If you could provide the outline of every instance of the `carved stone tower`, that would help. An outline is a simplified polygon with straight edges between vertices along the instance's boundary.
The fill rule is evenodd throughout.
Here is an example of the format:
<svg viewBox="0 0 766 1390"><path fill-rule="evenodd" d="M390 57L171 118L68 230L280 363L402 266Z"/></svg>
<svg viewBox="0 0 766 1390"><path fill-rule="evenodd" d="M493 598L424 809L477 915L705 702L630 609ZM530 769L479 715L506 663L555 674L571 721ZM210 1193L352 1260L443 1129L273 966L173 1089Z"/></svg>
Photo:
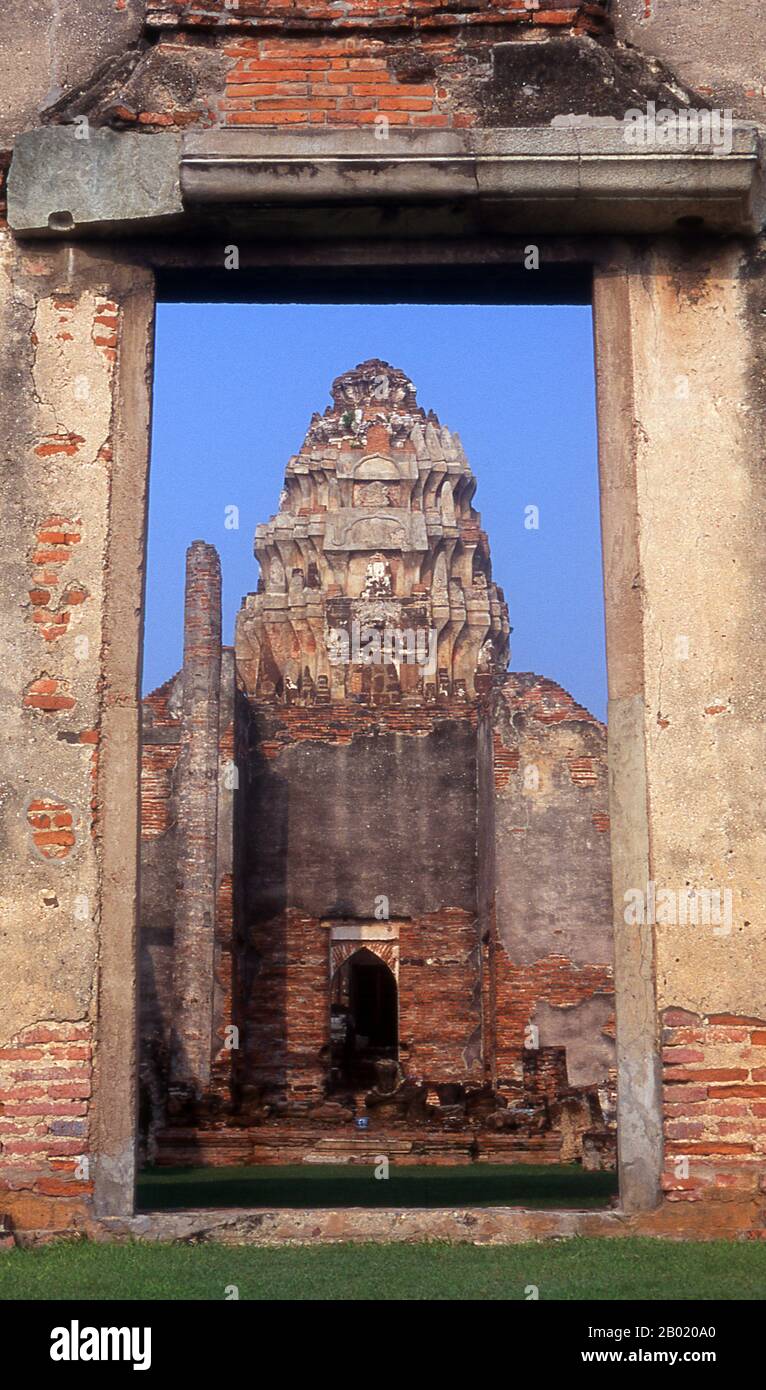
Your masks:
<svg viewBox="0 0 766 1390"><path fill-rule="evenodd" d="M502 592L492 583L488 541L471 501L476 485L458 437L418 406L413 383L399 370L380 360L370 360L337 378L332 385L333 405L313 418L301 450L288 464L278 514L256 530L255 550L262 572L257 594L249 595L239 616L236 640L237 668L245 691L259 700L321 704L367 696L428 702L451 695L469 700L507 665L510 624Z"/></svg>

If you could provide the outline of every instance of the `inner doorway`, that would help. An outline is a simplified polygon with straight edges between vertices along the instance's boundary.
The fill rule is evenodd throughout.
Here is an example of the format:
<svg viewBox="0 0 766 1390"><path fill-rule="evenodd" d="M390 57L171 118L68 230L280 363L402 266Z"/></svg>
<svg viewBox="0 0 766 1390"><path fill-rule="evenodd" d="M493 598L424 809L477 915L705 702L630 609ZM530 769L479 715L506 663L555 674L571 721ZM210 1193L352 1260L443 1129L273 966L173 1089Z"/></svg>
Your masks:
<svg viewBox="0 0 766 1390"><path fill-rule="evenodd" d="M578 613L591 611L578 557L598 555L597 500L594 429L569 410L565 437L527 420L528 392L478 390L469 363L488 340L502 381L515 360L525 381L536 333L543 364L549 348L548 307L525 313L502 306L325 305L313 339L304 305L258 306L258 342L271 329L261 374L242 371L244 399L238 403L225 343L235 343L246 366L252 305L206 306L226 318L197 391L184 376L183 400L197 402L194 446L200 484L212 476L204 461L221 452L221 397L233 421L263 420L260 448L288 458L283 491L266 467L242 475L241 460L185 522L182 539L204 534L203 576L216 540L225 559L224 628L230 634L236 612L254 739L240 747L246 775L230 767L231 744L220 748L219 829L231 859L210 856L219 926L211 980L230 970L238 988L214 994L213 1047L234 1023L240 1043L214 1052L210 1111L225 1097L232 1147L255 1125L268 1162L276 1164L284 1137L263 1117L275 1115L308 1149L353 1162L368 1153L354 1129L368 1129L377 1153L412 1127L424 1162L514 1162L583 1163L584 1135L595 1128L611 1162L612 1120L611 913L603 694L593 685L582 708L587 670L571 666L566 643L577 626L577 652L594 653L580 626L561 623L562 605L542 579L553 574L578 596ZM168 601L161 605L156 674L147 673L144 820L144 1056L173 1010L163 1006L177 934L151 899L167 876L154 868L174 853L173 761L180 748L177 690L192 679L182 671L151 690L169 664ZM379 675L360 660L337 660L337 624L347 612L374 610L380 624L399 614L439 611L452 602L445 663L412 690L380 641ZM459 593L468 593L471 614L503 608L469 490L473 483L454 434L414 402L443 397L483 470L482 497L490 512L511 520L494 552L497 575L513 570L516 606L536 617L519 623L513 649L522 673L501 670L503 652L466 640ZM528 904L562 890L550 867L560 863L570 909L571 857L587 867L578 873L597 932L555 952L555 978L539 965L562 940L544 907L532 933L515 889L523 869ZM327 341L348 369L329 384L330 405L310 423L300 457L327 456L320 472L295 455L293 407L284 394L300 359L299 394L326 398ZM202 1125L184 1150L177 1112L155 1123L158 1162L207 1161ZM171 519L190 490L155 473L153 494L158 563L166 561ZM269 601L289 610L291 585L308 614L299 639L278 641L256 609ZM189 477L189 449L178 437L179 407L155 416L158 458L178 458L179 478ZM478 685L498 681L490 761L471 719ZM252 576L252 525L290 528L292 549L284 557L275 538ZM229 697L233 643L222 648L221 687L229 704L218 730L236 728ZM586 329L566 358L588 363L588 310L584 302L568 307ZM193 339L181 332L170 338L170 377ZM587 367L572 396L593 425ZM404 311L401 360L416 367L417 387L398 363L396 320ZM559 1096L579 1106L575 1123L560 1123ZM328 619L314 631L307 618L326 598ZM244 615L227 596L255 588ZM329 675L315 663L333 635ZM307 516L322 530L324 549L306 533ZM568 569L564 541L577 535L576 555ZM284 353L277 351L283 312L288 318ZM513 438L519 466L508 467L506 448ZM425 522L428 550L412 551ZM602 595L597 563L593 570L594 600ZM221 943L242 941L238 960ZM556 316L558 346L569 319ZM368 430L357 442L358 409ZM267 408L277 386L283 406ZM434 359L434 331L445 349Z"/></svg>
<svg viewBox="0 0 766 1390"><path fill-rule="evenodd" d="M347 958L335 972L332 980L330 1029L331 1035L332 1079L336 1086L356 1088L390 1083L390 1073L396 1071L398 1048L398 1004L396 979L389 966L368 948L363 947Z"/></svg>

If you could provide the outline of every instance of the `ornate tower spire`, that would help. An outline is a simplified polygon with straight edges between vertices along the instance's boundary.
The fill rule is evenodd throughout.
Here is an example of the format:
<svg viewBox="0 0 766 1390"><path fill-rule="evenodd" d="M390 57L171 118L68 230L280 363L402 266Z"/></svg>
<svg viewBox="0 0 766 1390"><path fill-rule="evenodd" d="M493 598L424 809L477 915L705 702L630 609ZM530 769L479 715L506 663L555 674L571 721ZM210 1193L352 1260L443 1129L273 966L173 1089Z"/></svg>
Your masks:
<svg viewBox="0 0 766 1390"><path fill-rule="evenodd" d="M402 371L374 358L341 375L332 384L332 405L312 419L301 451L289 460L277 515L256 530L255 551L261 570L258 592L247 596L237 622L236 653L240 678L247 693L256 699L319 702L364 698L426 700L447 696L470 699L491 681L492 672L506 670L510 627L503 593L492 582L488 541L470 501L477 486L458 438L418 405L414 385Z"/></svg>

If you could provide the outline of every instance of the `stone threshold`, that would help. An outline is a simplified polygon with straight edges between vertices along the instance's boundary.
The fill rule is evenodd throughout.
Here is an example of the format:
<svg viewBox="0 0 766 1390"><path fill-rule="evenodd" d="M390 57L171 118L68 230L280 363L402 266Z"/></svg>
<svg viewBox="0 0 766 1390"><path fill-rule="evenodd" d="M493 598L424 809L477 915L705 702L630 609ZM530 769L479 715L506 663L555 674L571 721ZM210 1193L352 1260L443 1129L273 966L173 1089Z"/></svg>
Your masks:
<svg viewBox="0 0 766 1390"><path fill-rule="evenodd" d="M276 1247L340 1244L385 1244L438 1242L501 1246L576 1238L654 1237L669 1240L766 1240L766 1227L754 1224L760 1217L752 1205L734 1202L688 1203L666 1201L651 1212L628 1213L616 1207L593 1210L534 1210L518 1207L454 1208L324 1208L278 1209L219 1208L140 1212L129 1217L75 1218L70 1225L56 1229L13 1230L8 1218L0 1218L0 1249L14 1245L26 1249L80 1238L102 1243L137 1241L177 1244L214 1244Z"/></svg>
<svg viewBox="0 0 766 1390"><path fill-rule="evenodd" d="M655 1236L670 1239L762 1239L766 1232L752 1228L753 1209L734 1203L717 1203L701 1212L698 1205L665 1202L653 1212L627 1213L618 1209L582 1210L534 1210L516 1207L459 1208L416 1208L192 1209L169 1212L146 1211L125 1219L105 1217L89 1235L95 1240L138 1240L180 1243L218 1243L234 1245L279 1246L350 1243L410 1243L434 1241L483 1245L506 1245L585 1237ZM21 1233L22 1242L31 1243L25 1234Z"/></svg>

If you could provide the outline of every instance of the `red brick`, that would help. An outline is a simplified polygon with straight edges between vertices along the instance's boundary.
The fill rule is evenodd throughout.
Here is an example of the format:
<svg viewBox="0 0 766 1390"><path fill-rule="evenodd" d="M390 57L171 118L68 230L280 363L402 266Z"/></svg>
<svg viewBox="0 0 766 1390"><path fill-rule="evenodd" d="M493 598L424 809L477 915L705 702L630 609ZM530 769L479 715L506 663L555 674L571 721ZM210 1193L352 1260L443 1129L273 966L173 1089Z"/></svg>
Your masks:
<svg viewBox="0 0 766 1390"><path fill-rule="evenodd" d="M704 1061L705 1057L705 1052L701 1049L694 1049L677 1046L669 1046L663 1048L662 1053L663 1060L675 1064L698 1062Z"/></svg>
<svg viewBox="0 0 766 1390"><path fill-rule="evenodd" d="M740 1080L745 1081L748 1077L748 1069L735 1067L723 1068L702 1068L698 1070L690 1070L680 1067L667 1066L664 1072L664 1077L667 1082L674 1081L705 1082L732 1082Z"/></svg>
<svg viewBox="0 0 766 1390"><path fill-rule="evenodd" d="M578 16L577 8L553 10L542 10L533 12L533 23L538 25L551 26L565 26L574 24Z"/></svg>
<svg viewBox="0 0 766 1390"><path fill-rule="evenodd" d="M693 1142L688 1151L688 1156L720 1156L740 1154L750 1154L754 1151L751 1143L731 1143L722 1141L718 1143L701 1143ZM687 1155L687 1151L684 1146L674 1141L668 1141L667 1148L679 1154L679 1156Z"/></svg>
<svg viewBox="0 0 766 1390"><path fill-rule="evenodd" d="M766 1097L766 1085L750 1085L727 1086L721 1085L712 1086L709 1091L709 1096L719 1098Z"/></svg>
<svg viewBox="0 0 766 1390"><path fill-rule="evenodd" d="M690 1026L694 1027L700 1024L699 1016L689 1012L689 1011L676 1008L670 1008L665 1010L662 1016L664 1024L670 1027L683 1027Z"/></svg>
<svg viewBox="0 0 766 1390"><path fill-rule="evenodd" d="M762 1026L766 1024L766 1019L758 1017L742 1017L734 1014L723 1013L708 1016L708 1023L713 1026L722 1025L732 1025L736 1027Z"/></svg>
<svg viewBox="0 0 766 1390"><path fill-rule="evenodd" d="M399 111L420 112L430 110L433 105L433 99L403 97L383 97L377 103L378 108L381 112L392 111Z"/></svg>

